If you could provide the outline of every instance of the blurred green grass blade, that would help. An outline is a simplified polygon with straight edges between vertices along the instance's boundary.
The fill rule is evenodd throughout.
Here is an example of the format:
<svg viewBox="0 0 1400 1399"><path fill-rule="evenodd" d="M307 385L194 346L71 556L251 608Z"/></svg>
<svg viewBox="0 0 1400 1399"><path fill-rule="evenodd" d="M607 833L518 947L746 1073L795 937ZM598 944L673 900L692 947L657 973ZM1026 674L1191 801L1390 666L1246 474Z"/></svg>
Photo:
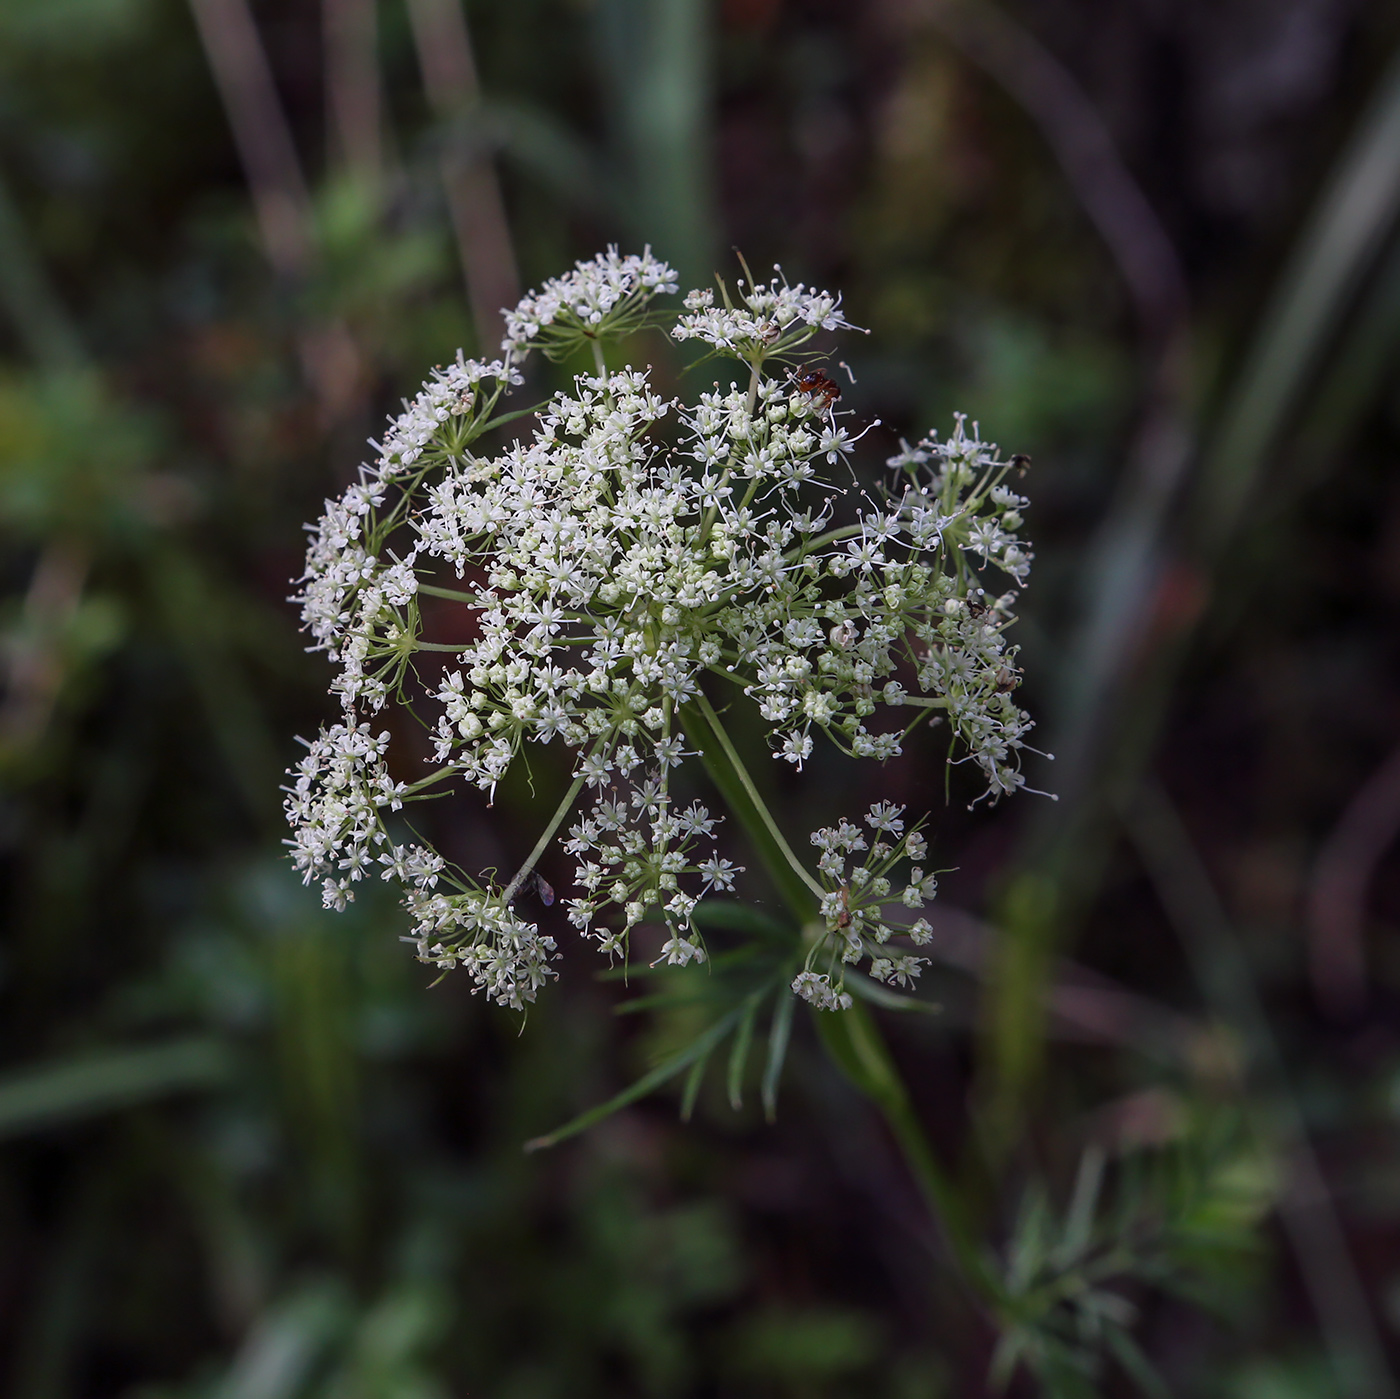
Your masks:
<svg viewBox="0 0 1400 1399"><path fill-rule="evenodd" d="M709 146L712 127L711 7L703 0L601 0L595 8L601 70L621 172L622 211L635 238L655 246L657 253L679 269L683 285L705 285L712 271L717 225Z"/></svg>
<svg viewBox="0 0 1400 1399"><path fill-rule="evenodd" d="M1284 271L1235 388L1222 410L1202 472L1198 522L1203 543L1209 553L1223 545L1256 485L1263 463L1316 371L1400 215L1400 57L1391 63Z"/></svg>
<svg viewBox="0 0 1400 1399"><path fill-rule="evenodd" d="M280 1304L260 1320L241 1349L228 1375L213 1391L215 1399L289 1399L303 1391L306 1379L328 1347L348 1325L347 1307L339 1286L328 1284L313 1285Z"/></svg>
<svg viewBox="0 0 1400 1399"><path fill-rule="evenodd" d="M1319 196L1250 341L1242 368L1222 398L1194 471L1190 547L1207 569L1215 568L1277 449L1288 446L1290 458L1333 457L1336 443L1373 401L1400 328L1400 254L1395 242L1400 210L1400 56L1385 73ZM991 1142L1013 1142L1022 1098L1040 1067L1039 1028L1026 1018L1028 989L1048 974L1047 951L1083 912L1103 880L1110 848L1096 810L1105 783L1129 790L1153 751L1187 647L1192 621L1159 646L1121 691L1117 686L1150 630L1148 584L1161 585L1164 513L1155 508L1124 517L1092 583L1094 613L1067 667L1056 740L1058 792L1069 801L1037 822L1026 865L1043 871L1060 905L1049 920L1033 918L1006 927L1004 955L993 989Z"/></svg>
<svg viewBox="0 0 1400 1399"><path fill-rule="evenodd" d="M1171 1391L1160 1374L1134 1339L1125 1329L1110 1323L1103 1330L1104 1339L1123 1368L1133 1380L1139 1391L1149 1399L1171 1399Z"/></svg>
<svg viewBox="0 0 1400 1399"><path fill-rule="evenodd" d="M36 364L56 370L77 368L87 360L79 336L32 247L6 181L0 176L0 300L17 337Z"/></svg>
<svg viewBox="0 0 1400 1399"><path fill-rule="evenodd" d="M1104 1172L1105 1158L1102 1148L1090 1145L1082 1155L1071 1202L1066 1218L1064 1233L1055 1255L1056 1266L1068 1268L1087 1251L1091 1243Z"/></svg>
<svg viewBox="0 0 1400 1399"><path fill-rule="evenodd" d="M790 1041L796 998L785 987L779 990L770 1031L768 1052L761 1084L761 1096L766 1120L771 1124L776 1118L777 1093Z"/></svg>
<svg viewBox="0 0 1400 1399"><path fill-rule="evenodd" d="M786 922L753 905L726 899L706 899L697 906L693 914L694 922L703 929L711 928L795 943L797 935L790 922Z"/></svg>
<svg viewBox="0 0 1400 1399"><path fill-rule="evenodd" d="M1297 454L1305 466L1311 459L1324 469L1334 466L1337 438L1349 433L1362 415L1375 400L1400 338L1400 236L1392 235L1384 261L1368 285L1366 293L1334 352L1329 354L1326 371L1312 397L1312 408L1303 430ZM1311 479L1299 483L1306 488Z"/></svg>
<svg viewBox="0 0 1400 1399"><path fill-rule="evenodd" d="M845 987L852 995L885 1009L906 1012L916 1012L929 1015L942 1014L941 1004L921 1000L916 997L894 992L866 975L846 969L844 981Z"/></svg>
<svg viewBox="0 0 1400 1399"><path fill-rule="evenodd" d="M755 993L747 999L731 1051L728 1067L727 1086L729 1101L733 1110L738 1111L742 1108L742 1082L752 1044L754 1024L763 993Z"/></svg>
<svg viewBox="0 0 1400 1399"><path fill-rule="evenodd" d="M640 1099L678 1075L700 1059L706 1057L734 1026L744 1012L741 1006L720 1019L677 1054L668 1059L608 1101L586 1111L552 1132L526 1142L524 1148L528 1152L549 1148L584 1131L621 1109Z"/></svg>
<svg viewBox="0 0 1400 1399"><path fill-rule="evenodd" d="M553 189L578 211L596 215L608 211L617 197L593 147L544 110L524 101L485 101L476 115L478 126L503 155Z"/></svg>
<svg viewBox="0 0 1400 1399"><path fill-rule="evenodd" d="M682 1095L680 1118L683 1123L690 1123L698 1096L711 1055L707 1052L696 1061L687 1076Z"/></svg>
<svg viewBox="0 0 1400 1399"><path fill-rule="evenodd" d="M689 990L659 993L654 995L636 998L613 1006L613 1015L620 1016L649 1012L662 1009L677 1009L706 1003L712 999L708 988L695 988Z"/></svg>
<svg viewBox="0 0 1400 1399"><path fill-rule="evenodd" d="M103 1050L10 1072L0 1078L0 1138L11 1137L71 1121L88 1118L181 1092L217 1086L230 1079L234 1061L226 1043L202 1036L149 1047Z"/></svg>

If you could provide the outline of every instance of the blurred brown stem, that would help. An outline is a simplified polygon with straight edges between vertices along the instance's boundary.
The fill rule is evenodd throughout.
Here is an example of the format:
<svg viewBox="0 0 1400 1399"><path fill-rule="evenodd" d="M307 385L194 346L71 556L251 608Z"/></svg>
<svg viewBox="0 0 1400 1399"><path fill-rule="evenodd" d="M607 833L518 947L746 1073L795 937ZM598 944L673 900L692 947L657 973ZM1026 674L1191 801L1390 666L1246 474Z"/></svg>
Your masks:
<svg viewBox="0 0 1400 1399"><path fill-rule="evenodd" d="M322 24L327 112L333 160L372 188L378 182L382 164L382 103L378 69L375 0L322 0Z"/></svg>
<svg viewBox="0 0 1400 1399"><path fill-rule="evenodd" d="M1190 354L1188 281L1174 244L1115 145L1111 131L1074 76L1037 38L994 5L963 0L906 0L912 17L935 29L1008 92L1035 122L1079 203L1113 257L1136 312L1149 362L1144 405L1115 493L1092 548L1083 591L1085 611L1072 662L1063 668L1058 699L1056 788L1066 805L1041 824L1061 832L1071 825L1077 800L1091 785L1105 730L1104 717L1141 646L1165 564L1162 547L1165 525L1195 456L1185 403Z"/></svg>
<svg viewBox="0 0 1400 1399"><path fill-rule="evenodd" d="M1318 855L1308 893L1308 931L1311 976L1318 1000L1329 1013L1340 1017L1358 1013L1365 1001L1364 932L1367 890L1377 865L1400 834L1400 751L1397 747L1362 786L1349 803Z"/></svg>
<svg viewBox="0 0 1400 1399"><path fill-rule="evenodd" d="M519 280L501 192L489 149L474 144L444 153L441 171L481 354L488 354L504 333L503 309L513 307L519 298ZM427 97L440 124L465 121L481 107L480 88L469 34L459 0L408 0L408 11Z"/></svg>
<svg viewBox="0 0 1400 1399"><path fill-rule="evenodd" d="M1112 136L1097 109L1072 75L1032 34L993 5L962 0L909 0L913 16L933 27L1006 90L1032 118L1057 159L1078 200L1116 262L1149 340L1167 343L1186 319L1189 299L1186 279L1174 246L1140 188L1119 155Z"/></svg>
<svg viewBox="0 0 1400 1399"><path fill-rule="evenodd" d="M1168 568L1165 546L1166 525L1195 457L1185 402L1190 353L1188 281L1173 243L1116 147L1113 136L1088 95L1065 66L1028 31L992 4L953 0L895 0L904 6L905 24L932 27L1003 88L1034 121L1077 200L1114 260L1137 316L1147 363L1144 402L1123 470L1084 567L1082 620L1059 679L1052 744L1057 760L1053 781L1061 802L1033 819L1022 873L1008 888L999 917L1004 941L990 980L987 1035L988 1139L1011 1145L1024 1098L1039 1075L1042 1030L1037 1017L1056 944L1077 915L1081 889L1092 886L1097 840L1084 838L1103 819L1098 791L1116 703L1142 649Z"/></svg>
<svg viewBox="0 0 1400 1399"><path fill-rule="evenodd" d="M190 0L198 31L225 108L253 203L264 252L276 275L294 286L304 280L315 258L311 201L291 132L273 81L271 67L246 0ZM303 328L297 335L297 351L306 377L316 391L323 427L341 419L358 397L361 368L360 356L344 322L334 320Z"/></svg>
<svg viewBox="0 0 1400 1399"><path fill-rule="evenodd" d="M226 111L251 194L265 252L278 275L292 280L306 273L312 258L310 199L289 126L274 85L271 69L246 0L190 0L197 27Z"/></svg>
<svg viewBox="0 0 1400 1399"><path fill-rule="evenodd" d="M0 708L0 745L20 753L39 737L47 725L64 678L63 649L65 635L81 605L90 562L86 549L63 539L50 540L41 553L24 600L21 627L5 658L5 696Z"/></svg>

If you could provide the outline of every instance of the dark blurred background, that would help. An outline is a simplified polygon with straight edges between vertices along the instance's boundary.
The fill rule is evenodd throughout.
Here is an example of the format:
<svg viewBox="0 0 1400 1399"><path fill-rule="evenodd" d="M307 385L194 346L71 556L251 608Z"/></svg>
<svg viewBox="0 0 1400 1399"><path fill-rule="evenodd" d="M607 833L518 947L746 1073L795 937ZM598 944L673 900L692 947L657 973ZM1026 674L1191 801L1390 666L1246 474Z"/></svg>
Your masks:
<svg viewBox="0 0 1400 1399"><path fill-rule="evenodd" d="M16 1399L359 1399L984 1395L996 1330L951 1281L940 1241L884 1129L800 1023L776 1126L707 1088L688 1127L665 1092L554 1151L525 1156L520 1144L620 1088L687 1032L684 1015L614 1018L619 992L563 928L564 973L521 1023L414 963L388 896L326 915L282 859L278 782L332 704L284 597L300 565L303 523L350 478L366 439L437 361L493 343L500 305L608 242L651 246L696 283L747 260L841 290L858 325L846 398L875 458L964 409L1006 450L1029 453L1037 563L1022 626L1028 702L1057 761L1028 767L1037 796L970 813L931 749L887 772L820 773L824 801L851 813L876 795L930 807L943 887L928 979L942 1015L880 1018L938 1148L967 1179L993 1256L1025 1244L1027 1198L1063 1207L1084 1152L1194 1151L1209 1164L1207 1248L1182 1289L1142 1271L1121 1289L1138 1341L1174 1394L1259 1399L1394 1395L1400 1339L1400 579L1400 237L1400 9L1382 0L468 0L0 0L0 861L0 1390ZM534 840L524 787L494 814L442 815L443 831L479 868ZM1129 1366L1109 1364L1084 1393L1136 1393Z"/></svg>

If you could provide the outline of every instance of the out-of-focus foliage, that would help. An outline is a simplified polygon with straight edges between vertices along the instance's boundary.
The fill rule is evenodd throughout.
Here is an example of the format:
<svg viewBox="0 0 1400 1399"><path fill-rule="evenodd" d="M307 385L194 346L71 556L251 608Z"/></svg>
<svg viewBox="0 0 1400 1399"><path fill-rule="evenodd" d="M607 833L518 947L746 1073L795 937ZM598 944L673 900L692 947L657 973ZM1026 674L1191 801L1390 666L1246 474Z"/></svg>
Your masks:
<svg viewBox="0 0 1400 1399"><path fill-rule="evenodd" d="M1400 319L1394 15L1367 0L1151 5L635 0L450 1L6 0L0 34L0 1388L20 1399L375 1399L740 1396L921 1399L1006 1392L1279 1399L1390 1394L1400 1326L1398 874L1400 538L1394 350ZM889 444L962 407L1008 450L1029 452L1038 561L1024 661L1058 764L1035 775L1062 803L968 814L958 787L930 833L942 866L934 1017L875 1007L826 1050L797 1016L777 1123L765 1124L766 1021L734 1074L727 1043L710 1064L549 1152L520 1149L669 1061L732 998L729 978L589 982L561 924L574 972L518 1025L413 963L389 898L327 915L280 859L277 783L325 712L323 666L305 655L285 596L300 566L301 524L351 475L363 441L432 363L481 344L464 284L504 287L517 274L470 215L498 180L517 273L529 285L610 240L653 247L699 278L725 247L845 291L848 314L873 332L841 401ZM937 803L933 750L849 786L816 755L804 790L772 773L772 800L826 820L874 799ZM535 795L519 782L489 812L435 807L435 838L482 866L519 857ZM276 104L220 69L241 13L268 57ZM421 53L455 54L451 15L464 16L476 61L425 87ZM283 198L300 255L270 259L265 214ZM900 1123L932 1139L934 1173L908 1172ZM1152 265L1186 291L1152 303ZM935 1227L920 1188L960 1211ZM891 1134L832 1063L884 1107ZM613 1014L659 989L649 1014Z"/></svg>

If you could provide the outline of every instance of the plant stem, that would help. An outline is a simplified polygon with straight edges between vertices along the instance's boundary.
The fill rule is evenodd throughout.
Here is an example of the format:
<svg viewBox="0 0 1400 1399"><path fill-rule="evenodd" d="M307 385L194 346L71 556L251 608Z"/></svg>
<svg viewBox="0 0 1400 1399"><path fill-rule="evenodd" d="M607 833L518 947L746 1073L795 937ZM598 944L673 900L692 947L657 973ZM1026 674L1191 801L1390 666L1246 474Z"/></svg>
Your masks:
<svg viewBox="0 0 1400 1399"><path fill-rule="evenodd" d="M403 795L410 795L420 791L432 784L458 771L456 767L444 767L434 771L403 789Z"/></svg>
<svg viewBox="0 0 1400 1399"><path fill-rule="evenodd" d="M417 592L444 599L470 604L477 602L477 598L473 595L465 592L419 582L417 586Z"/></svg>
<svg viewBox="0 0 1400 1399"><path fill-rule="evenodd" d="M739 784L766 831L769 840L786 864L817 900L821 899L825 892L797 858L759 793L719 718L705 696L701 694L697 698L695 705L720 747L722 753ZM815 910L810 908L805 917L810 918ZM807 906L811 902L804 897L802 903ZM799 909L794 907L792 912L799 913Z"/></svg>
<svg viewBox="0 0 1400 1399"><path fill-rule="evenodd" d="M804 541L799 547L802 551L809 553L830 543L862 534L863 525L850 525L836 528L812 539ZM783 556L786 558L796 555L799 549L795 548Z"/></svg>
<svg viewBox="0 0 1400 1399"><path fill-rule="evenodd" d="M580 773L575 779L534 848L502 894L502 905L509 904L544 852L573 805L584 783L584 774Z"/></svg>
<svg viewBox="0 0 1400 1399"><path fill-rule="evenodd" d="M824 1047L852 1083L875 1104L887 1123L935 1221L943 1231L956 1264L977 1293L995 1306L1000 1294L997 1285L980 1254L956 1185L934 1156L877 1024L863 1005L857 1004L842 1012L812 1010L813 1018ZM814 922L822 887L803 869L775 822L709 701L702 695L681 709L682 722L722 796L749 836L755 850L800 927Z"/></svg>
<svg viewBox="0 0 1400 1399"><path fill-rule="evenodd" d="M843 1012L812 1010L813 1019L825 1049L851 1082L875 1104L885 1119L906 1164L924 1196L929 1212L944 1234L954 1261L970 1285L995 1308L1002 1293L982 1256L968 1221L966 1206L955 1183L936 1158L876 1022L864 1005L858 1002Z"/></svg>

